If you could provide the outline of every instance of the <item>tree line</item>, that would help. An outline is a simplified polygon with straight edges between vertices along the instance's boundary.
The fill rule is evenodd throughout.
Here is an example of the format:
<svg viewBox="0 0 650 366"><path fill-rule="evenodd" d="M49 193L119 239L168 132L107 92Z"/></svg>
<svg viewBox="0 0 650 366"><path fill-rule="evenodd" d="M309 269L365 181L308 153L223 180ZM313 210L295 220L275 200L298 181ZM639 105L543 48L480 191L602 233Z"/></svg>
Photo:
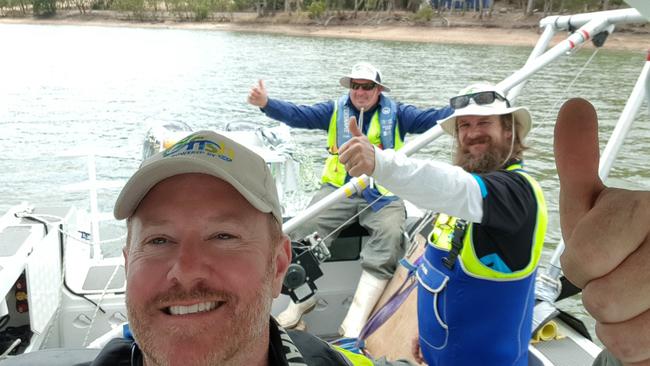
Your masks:
<svg viewBox="0 0 650 366"><path fill-rule="evenodd" d="M477 11L480 17L490 15L494 8L517 8L529 16L536 10L549 14L565 11L577 12L605 10L623 5L623 0L496 0L496 4L491 0L0 0L0 16L29 16L46 17L55 15L58 10L76 10L83 15L91 10L110 10L119 12L135 20L153 20L165 18L196 21L229 21L229 15L234 12L255 11L261 17L274 15L278 12L306 12L311 18L319 18L328 14L349 12L355 16L357 11L407 11L424 13L425 20L430 20L435 11L439 14L446 11Z"/></svg>

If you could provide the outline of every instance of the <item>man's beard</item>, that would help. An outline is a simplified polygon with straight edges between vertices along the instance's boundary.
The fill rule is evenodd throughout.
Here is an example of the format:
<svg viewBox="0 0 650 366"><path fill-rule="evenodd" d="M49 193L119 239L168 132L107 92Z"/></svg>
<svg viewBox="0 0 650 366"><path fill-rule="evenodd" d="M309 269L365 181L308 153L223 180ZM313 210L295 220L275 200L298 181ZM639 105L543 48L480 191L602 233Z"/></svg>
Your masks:
<svg viewBox="0 0 650 366"><path fill-rule="evenodd" d="M470 143L480 140L487 139L489 144L489 149L480 156L475 158L469 151L466 143L465 147L457 146L456 153L454 159L454 164L461 167L466 171L472 173L488 173L502 168L506 161L510 159L511 149L510 144L505 142L497 146L492 139L488 136L478 138L474 141L467 142Z"/></svg>
<svg viewBox="0 0 650 366"><path fill-rule="evenodd" d="M127 307L130 324L137 342L144 355L146 366L172 366L180 363L172 361L175 355L172 345L196 341L197 349L192 354L192 359L185 359L183 364L198 366L207 366L218 365L222 366L242 364L242 358L246 357L249 350L260 342L268 328L272 295L272 286L271 281L275 267L273 262L269 260L263 282L257 290L252 302L244 303L240 297L233 293L211 289L202 283L187 291L176 286L157 296L143 306L134 306L127 301ZM148 315L160 308L158 304L176 300L193 299L200 301L204 299L219 298L226 303L218 311L228 312L227 321L216 324L204 324L200 325L189 323L187 327L171 327L163 330L155 327ZM209 341L211 347L199 346ZM215 332L215 328L220 329L214 337L209 336Z"/></svg>

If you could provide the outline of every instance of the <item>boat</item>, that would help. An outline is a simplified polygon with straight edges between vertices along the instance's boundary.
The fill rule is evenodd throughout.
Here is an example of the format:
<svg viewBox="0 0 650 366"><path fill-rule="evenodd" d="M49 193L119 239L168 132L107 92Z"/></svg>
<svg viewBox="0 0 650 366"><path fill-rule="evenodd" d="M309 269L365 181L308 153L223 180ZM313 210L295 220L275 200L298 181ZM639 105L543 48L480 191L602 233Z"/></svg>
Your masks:
<svg viewBox="0 0 650 366"><path fill-rule="evenodd" d="M127 319L124 301L125 289L124 264L121 257L104 257L99 223L111 217L98 209L97 196L103 188L119 186L125 182L105 182L97 179L95 158L110 156L87 151L88 181L67 188L85 190L90 194L90 212L74 207L42 207L37 204L24 203L13 207L0 217L0 364L5 365L68 365L92 360L98 352L97 348L87 348L96 340L119 333ZM294 274L285 281L284 295L273 303L272 313L276 315L286 307L291 298L300 298L317 290L318 302L315 310L302 319L307 330L328 340L338 338L338 326L345 315L355 289L361 270L357 260L365 236L361 229L354 226L343 231L331 247L325 248L317 237L305 237L306 249L294 253L309 257L313 266L306 269L319 275L307 278ZM540 271L537 278L533 341L529 347L529 366L590 365L601 349L590 337L581 322L560 310L559 299L572 293L566 286L563 293L559 258L564 245L560 241L545 271ZM539 22L543 33L523 66L497 85L507 92L509 100L515 101L529 77L555 60L577 51L588 41L602 48L617 24L646 23L650 20L650 5L640 0L630 0L634 8L545 18ZM299 163L292 154L294 147L285 128L271 129L237 123L224 129L263 156L276 177L282 202L293 202L299 185ZM639 61L639 77L601 157L600 176L606 178L644 100L650 99L650 54L644 62ZM408 339L395 337L396 332L408 332L413 323L404 322L397 328L390 324L396 315L381 324L381 320L370 319L377 331L366 338L367 348L375 356L410 358L410 349L399 342ZM358 177L321 202L299 212L288 205L283 210L285 232L290 233L334 202L345 198L347 190L359 190L368 183L369 177ZM143 142L143 156L159 151L188 132L190 127L179 124L168 124L151 129ZM422 248L425 231L431 215L409 204L408 230L405 234L410 248L407 259L413 259ZM403 152L411 155L443 134L442 129L437 126L404 145ZM380 305L388 303L402 282L411 281L407 269L400 269L380 301ZM572 32L565 40L550 48L549 44L556 32ZM410 299L405 295L398 309L407 309ZM382 336L382 328L393 333L391 337ZM125 240L119 234L116 240Z"/></svg>

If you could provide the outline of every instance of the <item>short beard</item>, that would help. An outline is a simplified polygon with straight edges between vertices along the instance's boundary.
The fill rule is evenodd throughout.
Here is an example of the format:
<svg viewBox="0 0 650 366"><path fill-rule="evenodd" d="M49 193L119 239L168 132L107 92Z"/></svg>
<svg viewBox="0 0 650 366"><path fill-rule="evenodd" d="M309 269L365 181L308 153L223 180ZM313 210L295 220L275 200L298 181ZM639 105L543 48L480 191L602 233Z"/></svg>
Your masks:
<svg viewBox="0 0 650 366"><path fill-rule="evenodd" d="M461 167L466 171L472 173L486 173L498 170L504 167L506 160L510 160L510 144L503 144L500 146L495 146L491 140L490 142L490 149L479 157L475 157L470 154L468 150L458 146L456 152L454 159L454 164Z"/></svg>
<svg viewBox="0 0 650 366"><path fill-rule="evenodd" d="M189 291L174 287L149 302L149 308L157 308L161 302L177 299L200 298L215 296L226 301L227 308L220 311L229 311L231 315L230 327L226 323L222 333L225 339L212 339L207 341L214 342L214 346L207 352L197 352L192 360L186 360L188 365L199 366L207 366L218 365L223 366L244 364L249 354L246 350L255 347L265 338L264 332L268 332L272 298L272 288L271 279L275 270L275 263L272 256L268 262L263 282L254 303L248 304L242 304L240 299L237 295L207 288L205 285L200 284ZM165 343L164 338L190 339L196 337L197 342L205 341L206 334L189 333L187 329L168 329L162 334L156 331L148 324L147 310L132 306L127 298L127 307L129 319L134 336L143 353L146 366L173 366L171 359L173 350L161 348Z"/></svg>

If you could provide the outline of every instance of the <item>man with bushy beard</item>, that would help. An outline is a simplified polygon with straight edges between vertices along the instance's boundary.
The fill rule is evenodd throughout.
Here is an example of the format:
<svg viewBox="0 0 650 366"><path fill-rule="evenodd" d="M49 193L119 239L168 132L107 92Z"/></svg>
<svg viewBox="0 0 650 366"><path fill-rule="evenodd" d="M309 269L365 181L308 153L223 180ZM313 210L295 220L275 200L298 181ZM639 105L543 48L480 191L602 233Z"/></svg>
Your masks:
<svg viewBox="0 0 650 366"><path fill-rule="evenodd" d="M304 332L283 330L270 315L272 300L279 295L284 277L291 260L291 247L289 239L282 231L281 209L274 180L266 163L259 155L230 139L211 131L199 131L188 136L166 150L145 160L123 188L115 205L114 214L117 219L127 219L127 242L123 251L127 281L126 302L132 337L116 338L106 344L91 366L261 366L374 365L368 358L332 347L325 342ZM407 365L396 361L395 365Z"/></svg>
<svg viewBox="0 0 650 366"><path fill-rule="evenodd" d="M354 137L340 149L340 159L350 176L371 175L389 190L421 207L439 212L435 220L421 264L418 268L418 315L419 337L414 340L413 356L431 366L440 365L528 366L528 343L531 336L535 273L542 250L547 221L546 207L542 191L538 184L523 168L524 139L531 128L531 118L527 108L512 108L503 92L491 85L475 84L463 90L449 101L455 112L440 123L443 130L453 136L456 146L454 165L440 162L411 159L399 152L374 148L351 120L349 127Z"/></svg>

